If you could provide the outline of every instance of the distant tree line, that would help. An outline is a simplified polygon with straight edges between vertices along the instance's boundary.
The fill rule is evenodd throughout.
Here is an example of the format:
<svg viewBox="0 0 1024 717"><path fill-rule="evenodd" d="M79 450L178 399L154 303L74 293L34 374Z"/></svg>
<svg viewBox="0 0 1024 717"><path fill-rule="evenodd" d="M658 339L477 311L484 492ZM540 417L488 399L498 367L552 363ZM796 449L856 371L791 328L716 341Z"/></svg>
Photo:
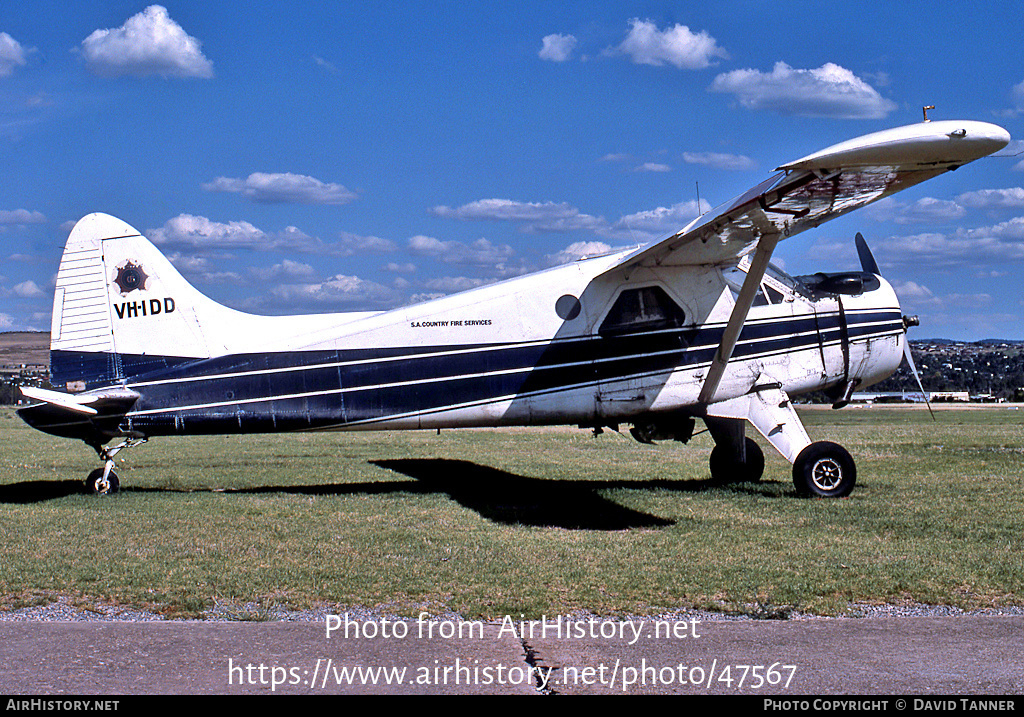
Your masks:
<svg viewBox="0 0 1024 717"><path fill-rule="evenodd" d="M17 373L4 373L0 379L0 405L13 405L23 398L18 388L22 385L29 385L49 387L48 381L49 377L48 371L37 367Z"/></svg>
<svg viewBox="0 0 1024 717"><path fill-rule="evenodd" d="M18 392L17 386L13 383L3 382L5 383L0 384L0 405L10 405L16 403L20 395Z"/></svg>

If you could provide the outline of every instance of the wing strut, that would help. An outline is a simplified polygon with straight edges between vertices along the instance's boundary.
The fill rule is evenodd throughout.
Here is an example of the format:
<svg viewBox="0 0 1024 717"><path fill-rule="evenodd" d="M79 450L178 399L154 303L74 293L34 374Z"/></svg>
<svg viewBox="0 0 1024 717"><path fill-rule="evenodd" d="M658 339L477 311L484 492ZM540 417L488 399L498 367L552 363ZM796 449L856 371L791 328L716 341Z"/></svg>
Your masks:
<svg viewBox="0 0 1024 717"><path fill-rule="evenodd" d="M712 403L729 361L732 355L746 318L752 305L774 249L781 238L781 233L764 233L759 240L747 274L725 329L723 335L700 392L698 402L705 404Z"/></svg>

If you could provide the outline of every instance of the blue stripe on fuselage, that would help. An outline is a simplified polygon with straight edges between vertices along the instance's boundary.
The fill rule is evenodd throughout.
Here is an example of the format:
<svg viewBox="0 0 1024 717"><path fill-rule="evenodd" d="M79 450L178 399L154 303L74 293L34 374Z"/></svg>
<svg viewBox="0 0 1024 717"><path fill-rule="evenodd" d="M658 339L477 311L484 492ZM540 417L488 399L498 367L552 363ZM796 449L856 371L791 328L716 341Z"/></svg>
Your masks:
<svg viewBox="0 0 1024 717"><path fill-rule="evenodd" d="M536 342L396 348L349 349L230 355L211 359L51 352L54 374L69 380L85 380L90 387L125 382L143 395L129 414L132 429L148 434L248 432L321 428L539 394L642 376L668 376L673 370L691 369L710 362L722 336L723 324L608 337L592 336ZM740 335L733 361L835 344L840 338L838 314L749 321ZM898 309L845 312L850 339L901 332L903 327Z"/></svg>

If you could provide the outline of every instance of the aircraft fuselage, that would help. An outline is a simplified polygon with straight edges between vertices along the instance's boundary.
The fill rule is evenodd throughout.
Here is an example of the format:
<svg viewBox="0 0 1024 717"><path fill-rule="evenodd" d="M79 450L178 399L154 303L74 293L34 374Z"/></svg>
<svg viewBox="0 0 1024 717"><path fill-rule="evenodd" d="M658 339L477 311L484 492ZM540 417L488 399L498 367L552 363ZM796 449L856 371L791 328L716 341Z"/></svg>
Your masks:
<svg viewBox="0 0 1024 717"><path fill-rule="evenodd" d="M222 327L224 343L253 346L261 338L267 350L230 351L208 357L54 350L51 358L54 384L86 383L87 390L120 385L140 395L129 412L115 424L61 418L47 426L47 405L21 411L28 423L54 434L103 442L114 437L318 430L399 429L554 424L601 426L686 410L694 405L731 310L741 269L682 266L639 269L624 281L601 273L619 257L613 253L428 303L355 318L323 315L302 341L281 333L281 316L265 324L256 316ZM775 270L765 277L716 397L718 401L748 393L756 385L778 381L791 396L855 379L865 386L889 375L900 363L904 330L897 297L883 279L858 295L817 294ZM119 312L114 305L110 320L145 331L145 322L166 318L166 309L182 303L173 296L153 297L155 314L141 298Z"/></svg>

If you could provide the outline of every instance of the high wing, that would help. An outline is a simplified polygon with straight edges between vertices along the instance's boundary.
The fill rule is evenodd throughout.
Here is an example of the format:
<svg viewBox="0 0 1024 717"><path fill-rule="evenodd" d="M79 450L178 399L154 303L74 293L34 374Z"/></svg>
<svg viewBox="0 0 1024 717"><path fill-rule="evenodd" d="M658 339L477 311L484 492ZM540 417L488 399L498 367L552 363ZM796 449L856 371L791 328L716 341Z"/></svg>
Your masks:
<svg viewBox="0 0 1024 717"><path fill-rule="evenodd" d="M717 264L732 261L752 251L763 236L789 237L991 153L1005 147L1011 138L1003 128L987 123L972 121L934 121L887 130L847 141L777 168L779 172L745 193L707 213L666 239L639 248L608 271L630 271L640 266Z"/></svg>
<svg viewBox="0 0 1024 717"><path fill-rule="evenodd" d="M604 274L620 271L627 277L637 267L716 264L730 262L754 251L747 274L698 398L703 405L712 403L777 242L994 152L1006 146L1011 139L1005 129L988 123L972 121L927 122L891 129L843 142L777 168L779 173L695 221L676 234L626 255Z"/></svg>

